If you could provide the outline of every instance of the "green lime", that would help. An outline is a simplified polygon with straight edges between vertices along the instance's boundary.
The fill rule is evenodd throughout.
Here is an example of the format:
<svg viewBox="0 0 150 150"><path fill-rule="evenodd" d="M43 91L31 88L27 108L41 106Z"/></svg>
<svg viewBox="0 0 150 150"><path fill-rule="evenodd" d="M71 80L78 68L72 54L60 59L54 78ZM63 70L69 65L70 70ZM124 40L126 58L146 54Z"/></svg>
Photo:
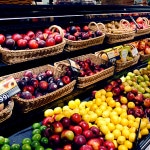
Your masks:
<svg viewBox="0 0 150 150"><path fill-rule="evenodd" d="M48 138L44 137L41 138L41 142L43 145L47 145L49 141Z"/></svg>
<svg viewBox="0 0 150 150"><path fill-rule="evenodd" d="M32 150L31 146L28 144L23 144L22 146L22 150Z"/></svg>
<svg viewBox="0 0 150 150"><path fill-rule="evenodd" d="M47 148L44 150L54 150L51 148Z"/></svg>
<svg viewBox="0 0 150 150"><path fill-rule="evenodd" d="M22 144L29 144L30 146L31 142L31 139L29 138L25 138L22 140Z"/></svg>
<svg viewBox="0 0 150 150"><path fill-rule="evenodd" d="M42 146L38 146L34 149L37 150L44 150L44 147Z"/></svg>
<svg viewBox="0 0 150 150"><path fill-rule="evenodd" d="M31 145L33 149L34 148L38 146L40 146L40 142L38 141L32 141Z"/></svg>
<svg viewBox="0 0 150 150"><path fill-rule="evenodd" d="M20 145L16 143L15 143L11 145L11 150L20 150Z"/></svg>
<svg viewBox="0 0 150 150"><path fill-rule="evenodd" d="M32 131L32 135L37 134L41 134L41 130L39 129L35 129Z"/></svg>
<svg viewBox="0 0 150 150"><path fill-rule="evenodd" d="M4 139L4 144L10 144L10 139L8 138L4 138L5 140Z"/></svg>
<svg viewBox="0 0 150 150"><path fill-rule="evenodd" d="M1 150L10 150L11 149L10 145L6 144L4 144L1 148Z"/></svg>
<svg viewBox="0 0 150 150"><path fill-rule="evenodd" d="M0 136L0 145L3 145L5 141L5 138L2 136Z"/></svg>
<svg viewBox="0 0 150 150"><path fill-rule="evenodd" d="M32 128L35 129L39 129L41 126L41 124L37 122L38 123L33 123Z"/></svg>
<svg viewBox="0 0 150 150"><path fill-rule="evenodd" d="M41 131L45 130L47 127L44 125L43 124L40 128Z"/></svg>
<svg viewBox="0 0 150 150"><path fill-rule="evenodd" d="M35 141L40 141L41 139L41 134L35 134L32 136L32 140Z"/></svg>

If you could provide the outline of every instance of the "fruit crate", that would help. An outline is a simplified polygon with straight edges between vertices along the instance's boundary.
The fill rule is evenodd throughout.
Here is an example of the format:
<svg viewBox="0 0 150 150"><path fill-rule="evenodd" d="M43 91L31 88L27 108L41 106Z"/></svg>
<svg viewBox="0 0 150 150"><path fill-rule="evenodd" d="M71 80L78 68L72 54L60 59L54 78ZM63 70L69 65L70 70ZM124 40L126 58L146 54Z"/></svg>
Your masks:
<svg viewBox="0 0 150 150"><path fill-rule="evenodd" d="M65 38L66 42L65 50L68 51L72 51L79 50L92 46L98 45L103 43L105 37L105 33L102 32L102 35L97 37L91 38L88 39L75 41L67 39L68 38ZM91 22L88 24L88 28L93 31L97 31L100 30L100 29L95 22ZM104 26L102 23L100 24Z"/></svg>
<svg viewBox="0 0 150 150"><path fill-rule="evenodd" d="M4 109L0 111L0 123L6 120L11 117L14 106L14 101L12 100L11 99L8 103L7 107L6 105Z"/></svg>
<svg viewBox="0 0 150 150"><path fill-rule="evenodd" d="M46 57L56 55L62 52L66 43L64 39L64 38L62 39L64 40L60 43L53 46L43 47L44 48L31 49L15 50L10 50L6 49L1 46L0 47L0 52L2 56L1 57L3 58L1 58L4 63L9 64L14 64L27 61L37 59ZM64 35L61 27L55 25L51 25L49 29L53 32L57 29L62 37L65 37L64 36Z"/></svg>
<svg viewBox="0 0 150 150"><path fill-rule="evenodd" d="M130 23L124 19L121 19L119 23L119 28L117 29L112 29L111 32L107 32L105 28L104 30L106 35L106 39L107 43L112 44L120 42L122 42L134 39L135 35L135 31L132 30L130 26ZM124 26L124 23L126 23L126 26ZM99 27L99 22L98 25Z"/></svg>
<svg viewBox="0 0 150 150"><path fill-rule="evenodd" d="M17 95L13 96L12 99L15 103L19 110L24 113L28 113L30 111L45 105L51 102L68 94L72 92L76 83L76 80L72 80L71 82L58 89L54 91L38 97L30 99L25 99L21 98ZM35 68L27 69L31 71L32 71L33 74L38 74L42 72L47 70L51 70L53 73L55 78L61 77L60 76L65 74L65 72L59 72L56 67L55 67L51 65L47 64L48 65L40 66ZM4 76L2 77L6 77L11 76L15 78L19 79L24 76L23 75L25 71L26 70Z"/></svg>
<svg viewBox="0 0 150 150"><path fill-rule="evenodd" d="M32 4L33 0L0 0L0 4Z"/></svg>
<svg viewBox="0 0 150 150"><path fill-rule="evenodd" d="M93 84L109 77L113 75L114 73L114 71L115 67L113 66L109 66L109 67L105 69L102 71L96 73L90 76L80 77L78 75L77 82L77 87L79 88L83 88ZM105 64L103 65L107 64L107 62L101 59L100 59L93 54L86 54L88 55L83 55L76 57L70 59L75 61L78 60L83 61L87 59L90 59L91 63L93 63L97 65ZM62 61L56 62L55 61L54 66L56 66L60 72L66 68L63 66L68 66L70 65L68 61L69 60L64 60Z"/></svg>

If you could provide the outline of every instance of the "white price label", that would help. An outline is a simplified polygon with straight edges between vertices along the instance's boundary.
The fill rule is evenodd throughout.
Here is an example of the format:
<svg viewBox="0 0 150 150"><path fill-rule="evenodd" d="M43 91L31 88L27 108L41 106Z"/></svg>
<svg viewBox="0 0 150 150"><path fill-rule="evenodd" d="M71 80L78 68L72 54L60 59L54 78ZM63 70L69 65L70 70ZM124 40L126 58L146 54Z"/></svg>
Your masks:
<svg viewBox="0 0 150 150"><path fill-rule="evenodd" d="M126 59L128 54L128 50L122 50L121 55L122 58Z"/></svg>
<svg viewBox="0 0 150 150"><path fill-rule="evenodd" d="M138 52L137 48L133 48L131 51L133 57L138 54Z"/></svg>

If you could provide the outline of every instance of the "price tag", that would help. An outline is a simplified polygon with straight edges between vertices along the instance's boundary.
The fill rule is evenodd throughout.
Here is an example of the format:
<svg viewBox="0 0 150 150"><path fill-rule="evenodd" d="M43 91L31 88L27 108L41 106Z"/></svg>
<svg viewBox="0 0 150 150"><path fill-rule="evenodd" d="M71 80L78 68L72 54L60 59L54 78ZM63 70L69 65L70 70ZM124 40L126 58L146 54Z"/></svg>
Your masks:
<svg viewBox="0 0 150 150"><path fill-rule="evenodd" d="M20 91L20 89L17 84L15 80L11 75L10 77L3 79L5 80L0 81L0 103L4 102L5 101L9 98L16 94Z"/></svg>
<svg viewBox="0 0 150 150"><path fill-rule="evenodd" d="M131 48L131 52L133 57L137 55L138 53L138 52L137 48L133 48L132 50Z"/></svg>
<svg viewBox="0 0 150 150"><path fill-rule="evenodd" d="M124 49L121 51L121 58L123 61L127 61L126 60L128 54L128 50Z"/></svg>

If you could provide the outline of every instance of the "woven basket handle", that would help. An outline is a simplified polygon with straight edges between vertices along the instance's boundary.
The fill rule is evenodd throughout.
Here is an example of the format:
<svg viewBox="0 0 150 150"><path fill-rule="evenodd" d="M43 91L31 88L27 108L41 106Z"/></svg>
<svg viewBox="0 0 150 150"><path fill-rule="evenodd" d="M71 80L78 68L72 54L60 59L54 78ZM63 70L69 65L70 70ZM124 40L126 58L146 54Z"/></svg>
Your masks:
<svg viewBox="0 0 150 150"><path fill-rule="evenodd" d="M56 25L53 25L48 28L53 32L54 32L57 28L59 32L62 37L64 37L64 33L61 27Z"/></svg>
<svg viewBox="0 0 150 150"><path fill-rule="evenodd" d="M102 23L97 23L97 24L99 28L102 32L106 33L106 29L104 24Z"/></svg>
<svg viewBox="0 0 150 150"><path fill-rule="evenodd" d="M64 72L66 68L66 67L70 66L70 64L66 62L62 62L60 63L55 63L56 70L58 70L60 72Z"/></svg>
<svg viewBox="0 0 150 150"><path fill-rule="evenodd" d="M88 26L91 30L95 31L99 30L99 28L96 22L90 22L88 25Z"/></svg>
<svg viewBox="0 0 150 150"><path fill-rule="evenodd" d="M125 29L126 30L131 29L130 26L130 25L129 21L125 20L126 19L121 19L119 24L121 29Z"/></svg>

